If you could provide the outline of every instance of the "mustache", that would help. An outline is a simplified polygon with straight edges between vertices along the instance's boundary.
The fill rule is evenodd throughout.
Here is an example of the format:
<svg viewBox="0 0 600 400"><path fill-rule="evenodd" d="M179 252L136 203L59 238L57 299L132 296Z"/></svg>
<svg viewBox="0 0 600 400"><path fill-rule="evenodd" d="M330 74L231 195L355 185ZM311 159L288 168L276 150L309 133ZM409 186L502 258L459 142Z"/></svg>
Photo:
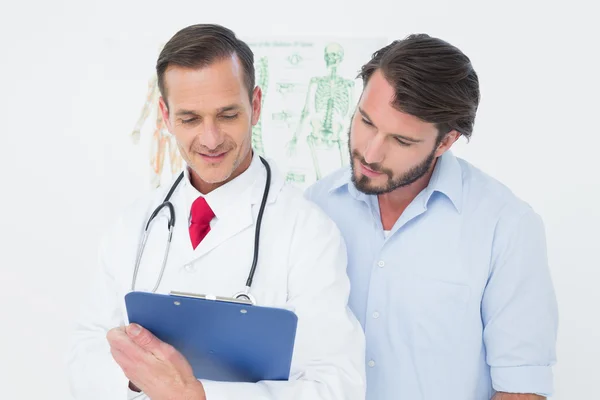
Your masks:
<svg viewBox="0 0 600 400"><path fill-rule="evenodd" d="M367 163L363 156L360 154L355 150L352 153L354 159L355 159L365 166L372 170L376 172L385 174L389 176L391 178L393 174L392 173L392 172L382 167L383 166L379 163Z"/></svg>
<svg viewBox="0 0 600 400"><path fill-rule="evenodd" d="M234 149L236 145L231 142L224 142L215 148L211 149L205 146L194 143L192 144L191 149L194 152L210 156L218 155L229 151Z"/></svg>

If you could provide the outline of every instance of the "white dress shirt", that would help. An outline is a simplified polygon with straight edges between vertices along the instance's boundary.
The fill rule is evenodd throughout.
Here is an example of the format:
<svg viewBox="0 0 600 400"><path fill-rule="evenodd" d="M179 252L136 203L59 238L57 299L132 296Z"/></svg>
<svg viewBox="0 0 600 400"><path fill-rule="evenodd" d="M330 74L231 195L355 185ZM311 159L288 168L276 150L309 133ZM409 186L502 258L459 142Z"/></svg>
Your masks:
<svg viewBox="0 0 600 400"><path fill-rule="evenodd" d="M317 206L305 199L299 190L287 185L278 170L271 164L273 174L261 230L259 258L251 291L258 305L287 308L294 311L298 317L298 325L289 381L264 381L256 383L237 383L202 381L208 400L235 399L365 399L364 335L360 325L347 306L350 287L346 271L347 263L346 247L337 227ZM229 297L244 289L253 258L255 224L266 180L266 170L256 154L249 168L237 178L206 195L206 199L216 216L211 223L211 230L194 251L189 237L188 222L191 204L200 194L190 183L187 172L172 196L176 219L170 253L157 293L167 294L171 291L211 294ZM130 292L136 256L146 222L152 211L163 201L170 184L137 201L126 210L107 233L100 245L99 263L74 333L69 355L69 374L72 393L76 399L109 400L133 398L134 394L128 390L128 380L111 356L106 336L109 329L127 324L124 296ZM152 227L138 273L135 291L151 291L159 276L168 234L166 222L168 212L161 212Z"/></svg>

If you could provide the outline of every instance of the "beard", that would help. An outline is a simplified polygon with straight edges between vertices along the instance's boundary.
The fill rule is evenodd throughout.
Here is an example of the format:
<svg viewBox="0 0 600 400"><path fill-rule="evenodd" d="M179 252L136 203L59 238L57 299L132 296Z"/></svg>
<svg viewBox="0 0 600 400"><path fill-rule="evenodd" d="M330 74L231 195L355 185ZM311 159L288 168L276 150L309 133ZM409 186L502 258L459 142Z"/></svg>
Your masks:
<svg viewBox="0 0 600 400"><path fill-rule="evenodd" d="M350 164L352 170L351 179L356 188L361 192L370 195L378 195L388 193L402 187L408 186L420 179L428 173L436 161L435 153L438 143L424 160L403 173L399 176L395 177L393 171L384 167L379 163L367 163L362 155L355 150L351 150L350 139L348 143L351 160ZM387 181L382 185L374 185L372 179L364 175L357 179L355 167L355 162L359 163L376 172L381 173L387 176Z"/></svg>

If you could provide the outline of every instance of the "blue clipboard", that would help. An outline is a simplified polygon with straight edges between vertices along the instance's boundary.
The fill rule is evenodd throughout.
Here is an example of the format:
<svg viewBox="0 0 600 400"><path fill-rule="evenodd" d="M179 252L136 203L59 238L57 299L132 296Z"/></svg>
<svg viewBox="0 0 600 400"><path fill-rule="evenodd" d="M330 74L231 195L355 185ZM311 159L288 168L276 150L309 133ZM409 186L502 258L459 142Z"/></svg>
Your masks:
<svg viewBox="0 0 600 400"><path fill-rule="evenodd" d="M130 323L137 323L152 332L158 339L175 347L190 363L197 379L236 382L257 382L263 380L288 380L289 376L297 326L297 316L289 310L245 304L244 302L218 299L210 299L192 295L171 295L143 292L130 292L125 297L126 307Z"/></svg>

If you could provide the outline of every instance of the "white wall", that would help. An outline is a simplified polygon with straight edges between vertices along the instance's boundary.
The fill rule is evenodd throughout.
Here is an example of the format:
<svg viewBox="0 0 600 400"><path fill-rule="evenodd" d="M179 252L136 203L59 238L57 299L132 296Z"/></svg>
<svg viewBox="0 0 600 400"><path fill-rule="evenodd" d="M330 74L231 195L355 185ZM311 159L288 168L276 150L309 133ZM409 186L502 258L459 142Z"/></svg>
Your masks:
<svg viewBox="0 0 600 400"><path fill-rule="evenodd" d="M161 2L155 1L38 1L34 4L4 1L0 9L0 57L2 142L0 207L4 212L0 254L0 397L8 399L68 399L66 379L61 369L69 328L94 261L96 240L110 217L147 186L144 177L147 153L134 149L128 136L138 114L147 80L153 70L158 44L186 25L199 22L217 22L229 26L243 36L287 34L402 37L411 32L425 32L442 37L463 49L471 58L480 76L483 98L472 142L459 145L455 152L503 181L538 210L546 222L550 260L560 305L559 363L556 368L557 399L591 398L596 391L600 354L600 263L596 253L600 242L600 187L596 154L600 145L598 122L598 31L590 6L571 1L549 6L549 2L462 2L305 0L277 15L276 0L227 2L182 1Z"/></svg>

